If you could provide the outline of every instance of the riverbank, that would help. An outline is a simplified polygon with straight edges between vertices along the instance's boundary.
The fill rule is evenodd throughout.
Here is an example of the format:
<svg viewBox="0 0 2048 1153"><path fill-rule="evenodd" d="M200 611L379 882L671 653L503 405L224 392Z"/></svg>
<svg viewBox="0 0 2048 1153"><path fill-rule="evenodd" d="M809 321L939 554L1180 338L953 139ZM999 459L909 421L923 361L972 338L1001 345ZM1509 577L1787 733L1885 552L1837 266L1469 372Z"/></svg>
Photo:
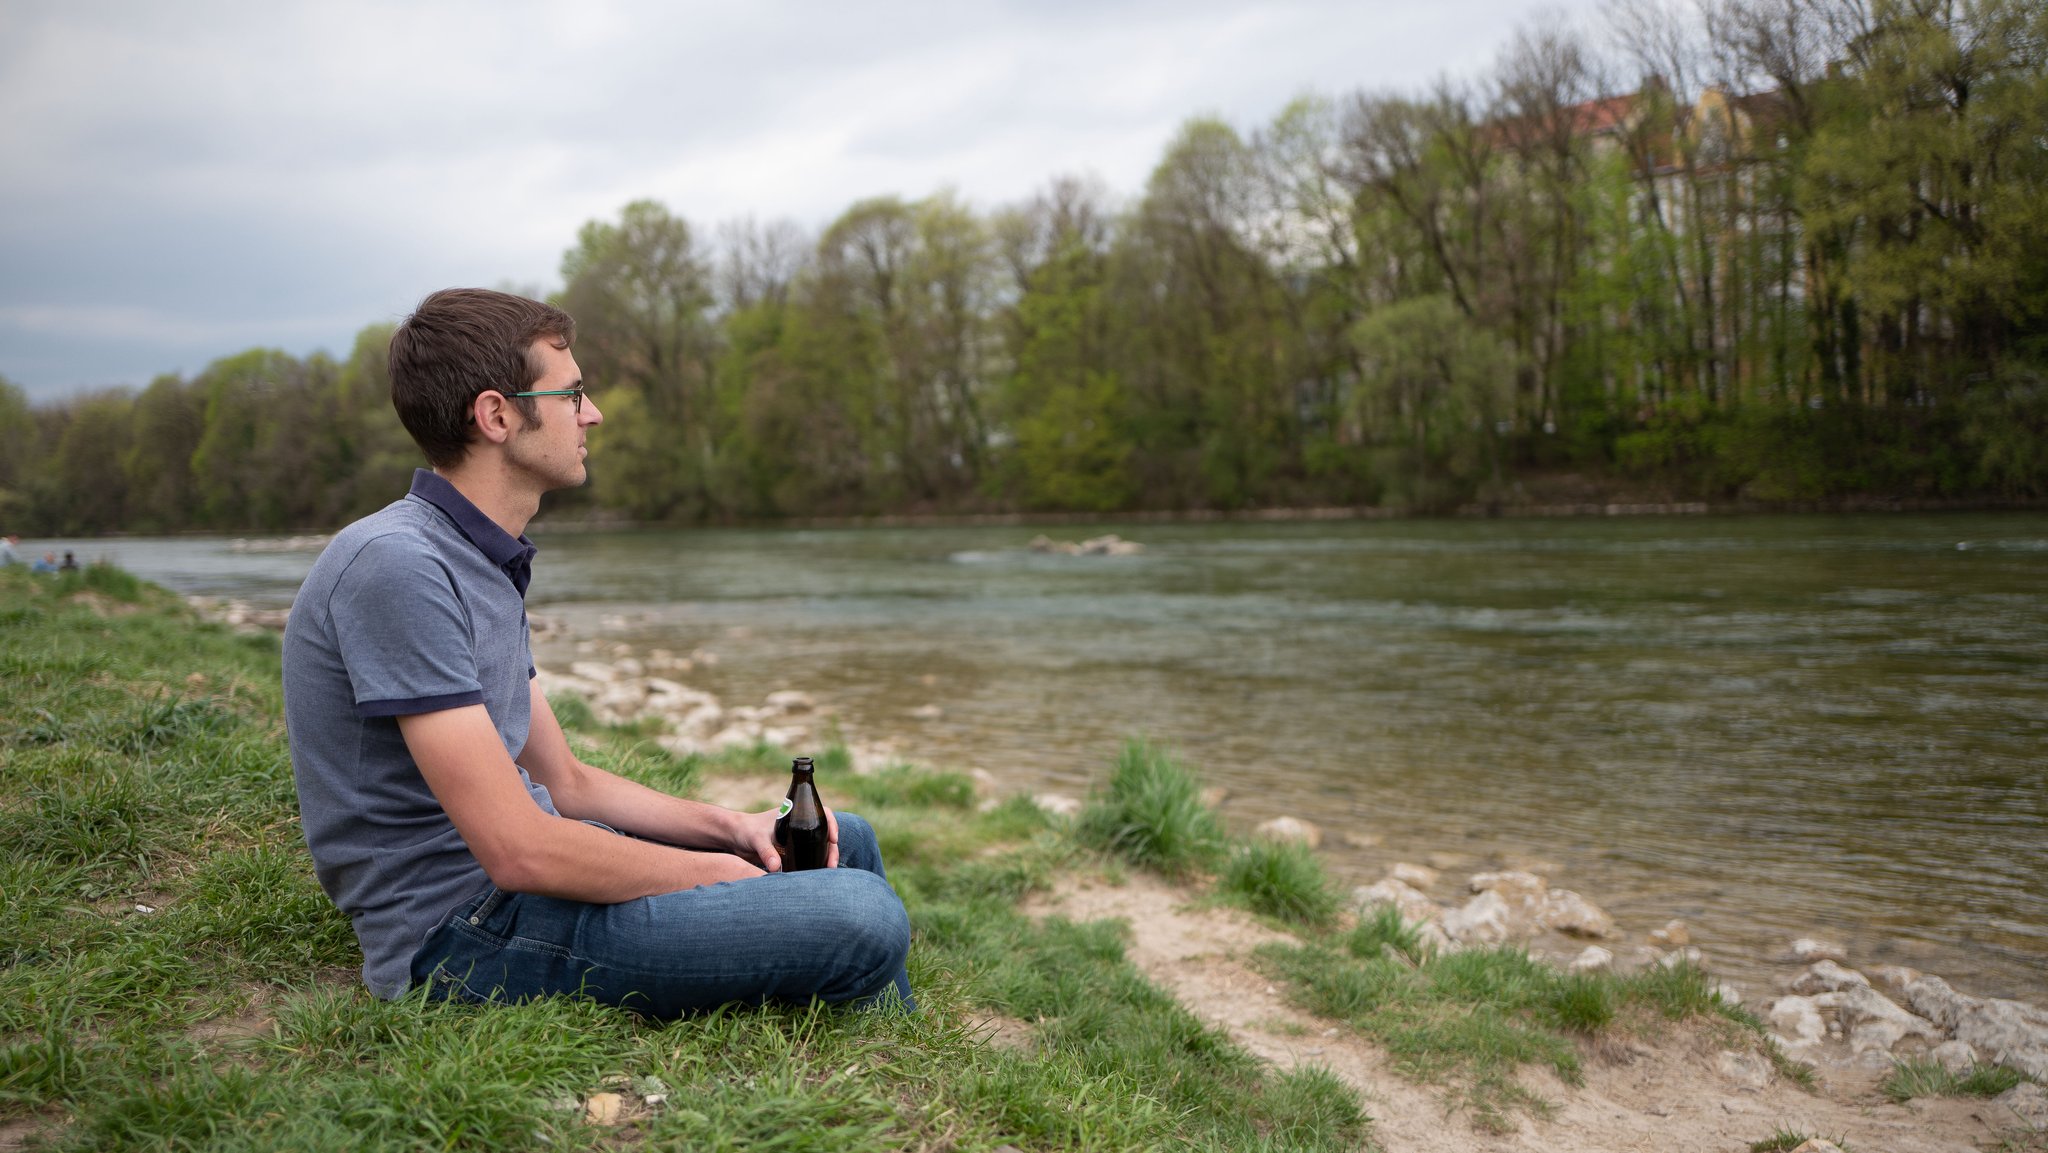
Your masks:
<svg viewBox="0 0 2048 1153"><path fill-rule="evenodd" d="M1962 1074L1936 1063L1964 1020L1998 1008L1952 998L1945 1025L1939 986L1886 972L1863 984L1815 941L1798 971L1803 987L1746 993L1761 1026L1712 1009L1710 977L1687 977L1715 959L1690 953L1681 926L1604 926L1596 899L1567 895L1532 873L1457 880L1410 863L1377 889L1412 922L1403 929L1345 910L1371 895L1304 897L1328 886L1315 865L1291 873L1282 862L1316 857L1219 841L1223 858L1192 865L1124 841L1121 856L1097 856L1084 833L1091 808L1079 797L1010 800L1000 782L891 766L892 754L854 741L827 759L827 779L863 809L881 809L905 822L898 872L920 927L920 981L958 982L948 1011L980 1043L970 1065L1004 1052L1038 1063L1070 1058L1072 1005L1036 1014L1016 981L1044 981L1049 974L1011 975L995 986L965 977L941 892L964 867L996 893L972 909L1025 935L1120 921L1125 932L1086 939L1121 956L1183 1011L1277 1071L1322 1071L1364 1103L1371 1128L1332 1128L1306 1147L1344 1147L1359 1132L1384 1149L1612 1149L1643 1142L1678 1149L1727 1149L1795 1134L1843 1137L1851 1149L2042 1148L2015 1108L2033 1110L2032 1085L1982 1080L1995 1099L1909 1095L1894 1062L1953 1093L1970 1077L1991 1077L1988 1064L1946 1050ZM755 704L728 704L681 681L710 653L632 653L604 646L547 683L566 722L634 772L737 806L773 799L781 763L766 736L806 749L841 738L826 707L798 689ZM1591 992L1576 1010L1529 1008L1506 1015L1510 1023L1575 1011L1578 1027L1530 1034L1533 1060L1502 1069L1475 1069L1459 1057L1490 1046L1454 1033L1415 1038L1355 998L1362 986L1445 981L1464 1003L1499 975L1495 942L1525 946L1564 965L1506 971L1520 983ZM1695 1008L1673 1022L1627 995L1643 981L1677 981ZM1151 799L1105 823L1111 829L1150 829L1149 845L1172 814L1208 810ZM652 1119L664 1105L617 1093L634 1125ZM1621 961L1570 975L1571 963L1596 947ZM1784 1033L1783 1062L1762 1030ZM1230 902L1278 910L1262 920ZM1164 776L1158 791L1195 791ZM1580 943L1569 955L1543 936Z"/></svg>

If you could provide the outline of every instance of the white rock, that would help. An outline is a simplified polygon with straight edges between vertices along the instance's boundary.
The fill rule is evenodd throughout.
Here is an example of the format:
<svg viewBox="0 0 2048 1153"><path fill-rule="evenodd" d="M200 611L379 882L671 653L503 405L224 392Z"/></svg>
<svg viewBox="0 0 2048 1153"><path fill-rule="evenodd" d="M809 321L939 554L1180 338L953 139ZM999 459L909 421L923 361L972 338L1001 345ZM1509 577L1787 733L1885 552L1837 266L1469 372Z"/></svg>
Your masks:
<svg viewBox="0 0 2048 1153"><path fill-rule="evenodd" d="M1540 922L1551 929L1576 937L1605 938L1611 936L1614 930L1612 918L1603 910L1576 892L1569 890L1552 890L1547 894Z"/></svg>
<svg viewBox="0 0 2048 1153"><path fill-rule="evenodd" d="M1923 976L1921 971L1907 966L1893 965L1881 965L1868 970L1868 976L1876 983L1896 994L1903 995L1910 984Z"/></svg>
<svg viewBox="0 0 2048 1153"><path fill-rule="evenodd" d="M1084 807L1081 801L1070 796L1054 793L1033 794L1031 799L1036 806L1049 815L1060 817L1072 817L1078 815Z"/></svg>
<svg viewBox="0 0 2048 1153"><path fill-rule="evenodd" d="M1507 901L1498 891L1486 890L1460 908L1446 911L1440 922L1446 934L1453 940L1465 946L1481 946L1501 944L1515 936L1526 936L1534 921L1528 917L1518 917Z"/></svg>
<svg viewBox="0 0 2048 1153"><path fill-rule="evenodd" d="M1364 910L1390 905L1396 909L1405 921L1416 923L1435 922L1443 916L1443 909L1423 894L1407 884L1390 877L1371 885L1355 888L1352 895L1355 905Z"/></svg>
<svg viewBox="0 0 2048 1153"><path fill-rule="evenodd" d="M1427 866L1408 862L1399 862L1394 865L1388 874L1390 878L1419 890L1428 889L1436 883L1440 876L1438 871Z"/></svg>
<svg viewBox="0 0 2048 1153"><path fill-rule="evenodd" d="M1822 960L1815 963L1796 977L1789 986L1793 993L1809 995L1818 993L1839 991L1852 986L1869 987L1870 982L1861 973L1846 968L1831 960Z"/></svg>
<svg viewBox="0 0 2048 1153"><path fill-rule="evenodd" d="M1844 1153L1842 1147L1832 1141L1825 1138L1815 1137L1805 1141L1795 1148L1791 1153Z"/></svg>
<svg viewBox="0 0 2048 1153"><path fill-rule="evenodd" d="M1663 927L1649 933L1650 942L1665 948L1686 946L1691 943L1689 928L1683 920L1672 919Z"/></svg>
<svg viewBox="0 0 2048 1153"><path fill-rule="evenodd" d="M1905 1036L1918 1036L1934 1043L1942 1039L1936 1027L1927 1020L1908 1012L1866 984L1851 984L1835 992L1837 1017L1848 1034L1852 1050L1858 1053L1873 1049L1888 1051Z"/></svg>
<svg viewBox="0 0 2048 1153"><path fill-rule="evenodd" d="M640 660L628 657L616 661L616 668L620 676L637 677L644 675L646 669Z"/></svg>
<svg viewBox="0 0 2048 1153"><path fill-rule="evenodd" d="M609 682L617 678L618 672L612 665L595 661L573 661L570 666L570 673L587 680L602 682Z"/></svg>
<svg viewBox="0 0 2048 1153"><path fill-rule="evenodd" d="M1949 1072L1960 1074L1966 1073L1978 1064L1978 1057L1973 1047L1966 1042L1955 1040L1949 1040L1935 1046L1928 1056Z"/></svg>
<svg viewBox="0 0 2048 1153"><path fill-rule="evenodd" d="M943 709L935 704L927 704L913 708L909 712L910 717L919 720L935 720L943 717Z"/></svg>
<svg viewBox="0 0 2048 1153"><path fill-rule="evenodd" d="M2048 1091L2038 1084L2022 1083L1993 1099L1993 1103L2007 1107L2027 1126L2037 1131L2048 1130Z"/></svg>
<svg viewBox="0 0 2048 1153"><path fill-rule="evenodd" d="M1320 847L1323 835L1319 827L1311 822L1290 816L1280 816L1260 823L1254 830L1254 835L1270 841L1302 844L1312 849Z"/></svg>
<svg viewBox="0 0 2048 1153"><path fill-rule="evenodd" d="M1446 934L1439 923L1432 921L1415 926L1418 941L1427 954L1446 955L1460 951L1460 946Z"/></svg>
<svg viewBox="0 0 2048 1153"><path fill-rule="evenodd" d="M1793 941L1790 947L1791 954L1796 961L1808 964L1822 960L1831 960L1845 965L1848 959L1846 949L1839 944L1811 938L1801 938Z"/></svg>
<svg viewBox="0 0 2048 1153"><path fill-rule="evenodd" d="M1711 991L1718 998L1722 1004L1730 1006L1739 1006L1744 1003L1745 998L1741 987L1728 982L1716 982Z"/></svg>
<svg viewBox="0 0 2048 1153"><path fill-rule="evenodd" d="M1704 963L1704 955L1697 947L1687 946L1660 957L1656 964L1668 969L1676 968L1682 965L1701 967Z"/></svg>
<svg viewBox="0 0 2048 1153"><path fill-rule="evenodd" d="M1768 1019L1772 1027L1793 1046L1803 1046L1817 1044L1827 1036L1826 1025L1815 998L1803 996L1784 996L1773 1002L1768 1011Z"/></svg>
<svg viewBox="0 0 2048 1153"><path fill-rule="evenodd" d="M1198 795L1199 802L1204 808L1213 809L1219 808L1230 796L1230 791L1226 786L1212 785L1203 788Z"/></svg>
<svg viewBox="0 0 2048 1153"><path fill-rule="evenodd" d="M759 730L745 725L736 724L727 726L711 736L705 743L708 748L717 750L754 744L759 735Z"/></svg>
<svg viewBox="0 0 2048 1153"><path fill-rule="evenodd" d="M794 690L782 690L769 693L765 700L766 705L784 713L800 713L812 711L815 707L815 702L809 694Z"/></svg>
<svg viewBox="0 0 2048 1153"><path fill-rule="evenodd" d="M1980 999L1957 993L1938 977L1924 977L1908 986L1907 997L1912 1007L1958 1040L1969 1043L1982 1058L2009 1066L2036 1079L2048 1079L2048 1012L2022 1002L2000 999Z"/></svg>
<svg viewBox="0 0 2048 1153"><path fill-rule="evenodd" d="M1613 954L1608 950L1599 946L1587 946L1567 966L1569 972L1576 973L1607 971L1613 966Z"/></svg>

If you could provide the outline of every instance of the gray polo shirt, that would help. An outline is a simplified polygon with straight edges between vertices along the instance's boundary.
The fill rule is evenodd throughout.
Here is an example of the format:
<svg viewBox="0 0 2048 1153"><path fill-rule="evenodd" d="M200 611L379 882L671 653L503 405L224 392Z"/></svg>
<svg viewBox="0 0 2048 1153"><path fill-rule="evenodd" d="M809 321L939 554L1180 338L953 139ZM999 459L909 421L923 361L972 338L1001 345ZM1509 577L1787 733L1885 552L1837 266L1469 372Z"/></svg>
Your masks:
<svg viewBox="0 0 2048 1153"><path fill-rule="evenodd" d="M529 678L534 675L523 599L534 549L526 538L509 536L441 476L419 469L408 496L340 531L316 561L295 598L282 644L286 717L304 835L323 889L350 918L365 956L365 982L378 997L397 997L410 985L410 961L426 935L460 902L489 888L489 879L428 787L404 744L396 718L481 703L485 705L507 753L516 758L526 743L530 718ZM542 810L556 812L547 791L518 769L522 783Z"/></svg>

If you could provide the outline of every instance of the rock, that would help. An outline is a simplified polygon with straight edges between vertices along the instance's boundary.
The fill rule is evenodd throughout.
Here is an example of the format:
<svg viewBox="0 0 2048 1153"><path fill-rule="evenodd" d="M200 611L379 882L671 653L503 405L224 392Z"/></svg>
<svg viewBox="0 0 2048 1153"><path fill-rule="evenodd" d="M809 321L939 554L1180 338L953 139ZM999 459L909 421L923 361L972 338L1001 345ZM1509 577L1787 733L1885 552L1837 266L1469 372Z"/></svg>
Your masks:
<svg viewBox="0 0 2048 1153"><path fill-rule="evenodd" d="M1670 969L1685 965L1701 968L1704 964L1704 955L1697 947L1686 946L1658 958L1656 963L1662 967Z"/></svg>
<svg viewBox="0 0 2048 1153"><path fill-rule="evenodd" d="M1199 794L1198 798L1201 805L1206 808L1215 809L1220 807L1231 794L1227 787L1219 785L1204 787Z"/></svg>
<svg viewBox="0 0 2048 1153"><path fill-rule="evenodd" d="M1689 928L1683 920L1671 919L1663 928L1651 931L1648 936L1651 943L1665 948L1682 947L1691 943Z"/></svg>
<svg viewBox="0 0 2048 1153"><path fill-rule="evenodd" d="M1442 872L1466 867L1472 860L1471 855L1449 851L1435 851L1427 854L1425 860L1429 866Z"/></svg>
<svg viewBox="0 0 2048 1153"><path fill-rule="evenodd" d="M1858 1054L1875 1048L1887 1052L1903 1038L1910 1035L1925 1038L1932 1044L1943 1039L1930 1021L1908 1012L1866 984L1849 985L1828 995L1834 998L1837 1016L1848 1036L1852 1050Z"/></svg>
<svg viewBox="0 0 2048 1153"><path fill-rule="evenodd" d="M1253 832L1257 836L1274 842L1302 844L1311 849L1319 848L1323 835L1319 827L1311 822L1290 816L1283 816L1270 819L1259 824Z"/></svg>
<svg viewBox="0 0 2048 1153"><path fill-rule="evenodd" d="M1516 935L1526 936L1534 921L1526 917L1518 917L1505 898L1495 891L1489 890L1481 893L1461 908L1450 910L1443 914L1440 923L1446 934L1453 940L1464 946L1500 945Z"/></svg>
<svg viewBox="0 0 2048 1153"><path fill-rule="evenodd" d="M1599 946L1587 946L1566 966L1570 973L1581 973L1611 970L1614 955L1608 950Z"/></svg>
<svg viewBox="0 0 2048 1153"><path fill-rule="evenodd" d="M1932 1060L1951 1073L1965 1074L1979 1063L1977 1054L1972 1046L1966 1042L1955 1040L1949 1040L1935 1046L1929 1055Z"/></svg>
<svg viewBox="0 0 2048 1153"><path fill-rule="evenodd" d="M913 719L922 720L935 720L943 717L943 709L935 704L926 704L910 710L909 714Z"/></svg>
<svg viewBox="0 0 2048 1153"><path fill-rule="evenodd" d="M1994 1098L1992 1103L2007 1107L2027 1126L2037 1131L2048 1129L2048 1091L2038 1084L2022 1083Z"/></svg>
<svg viewBox="0 0 2048 1153"><path fill-rule="evenodd" d="M1772 1072L1769 1062L1758 1054L1723 1050L1717 1054L1716 1064L1722 1075L1745 1089L1760 1090L1771 1082Z"/></svg>
<svg viewBox="0 0 2048 1153"><path fill-rule="evenodd" d="M1908 986L1907 998L1912 1007L1958 1040L1969 1044L1984 1059L2009 1066L2035 1079L2048 1079L2048 1012L2022 1002L2000 999L1980 999L1957 993L1938 977L1924 977Z"/></svg>
<svg viewBox="0 0 2048 1153"><path fill-rule="evenodd" d="M621 659L615 663L618 675L628 677L639 677L644 675L645 668L641 661L629 657Z"/></svg>
<svg viewBox="0 0 2048 1153"><path fill-rule="evenodd" d="M809 694L794 690L782 690L769 693L765 700L766 705L783 713L804 713L812 711L815 707L815 702Z"/></svg>
<svg viewBox="0 0 2048 1153"><path fill-rule="evenodd" d="M618 675L617 671L612 665L595 661L573 661L570 666L571 675L596 682L609 682L615 680Z"/></svg>
<svg viewBox="0 0 2048 1153"><path fill-rule="evenodd" d="M1389 873L1390 878L1419 890L1427 889L1435 884L1440 876L1439 872L1424 865L1405 862L1395 863Z"/></svg>
<svg viewBox="0 0 2048 1153"><path fill-rule="evenodd" d="M1717 982L1712 989L1712 993L1722 1004L1730 1006L1741 1006L1745 1000L1741 987L1727 982Z"/></svg>
<svg viewBox="0 0 2048 1153"><path fill-rule="evenodd" d="M1378 848L1384 840L1380 834L1346 830L1341 835L1341 839L1345 845L1357 849L1371 849Z"/></svg>
<svg viewBox="0 0 2048 1153"><path fill-rule="evenodd" d="M1049 537L1040 533L1029 542L1028 547L1031 552L1038 553L1049 553L1054 551L1056 545Z"/></svg>
<svg viewBox="0 0 2048 1153"><path fill-rule="evenodd" d="M706 745L714 750L750 745L754 743L759 735L758 730L745 725L736 724L727 726L708 738Z"/></svg>
<svg viewBox="0 0 2048 1153"><path fill-rule="evenodd" d="M1919 970L1907 966L1893 965L1880 965L1869 970L1868 975L1878 984L1895 994L1903 996L1908 985L1924 976Z"/></svg>
<svg viewBox="0 0 2048 1153"><path fill-rule="evenodd" d="M1794 1044L1810 1044L1819 1042L1826 1036L1827 1030L1818 1005L1812 997L1792 995L1779 998L1770 1005L1767 1015L1771 1027Z"/></svg>
<svg viewBox="0 0 2048 1153"><path fill-rule="evenodd" d="M1816 1137L1808 1139L1791 1151L1791 1153L1844 1153L1842 1147L1830 1140L1823 1138Z"/></svg>
<svg viewBox="0 0 2048 1153"><path fill-rule="evenodd" d="M1613 919L1603 910L1572 890L1553 890L1548 893L1540 919L1542 924L1551 929L1573 936L1585 938L1606 938L1614 933Z"/></svg>
<svg viewBox="0 0 2048 1153"><path fill-rule="evenodd" d="M1415 926L1418 941L1423 950L1428 954L1445 955L1459 951L1460 946L1445 933L1439 923L1432 921Z"/></svg>
<svg viewBox="0 0 2048 1153"><path fill-rule="evenodd" d="M1443 915L1443 909L1419 891L1399 880L1389 877L1372 885L1355 888L1352 895L1355 905L1363 910L1392 905L1406 922L1429 923L1438 921Z"/></svg>
<svg viewBox="0 0 2048 1153"><path fill-rule="evenodd" d="M1811 938L1801 938L1793 941L1790 947L1790 951L1793 958L1803 964L1809 964L1822 960L1831 960L1844 965L1848 959L1846 949L1838 944Z"/></svg>
<svg viewBox="0 0 2048 1153"><path fill-rule="evenodd" d="M1070 796L1054 793L1032 794L1031 801L1044 812L1055 817L1073 817L1078 815L1084 807L1081 801Z"/></svg>
<svg viewBox="0 0 2048 1153"><path fill-rule="evenodd" d="M1792 992L1806 995L1839 991L1852 986L1868 987L1870 983L1861 973L1845 968L1832 960L1820 960L1795 977L1790 986Z"/></svg>
<svg viewBox="0 0 2048 1153"><path fill-rule="evenodd" d="M623 1105L623 1099L620 1094L613 1092L592 1093L586 1100L584 1110L587 1123L595 1125L610 1126L616 1125L620 1122Z"/></svg>
<svg viewBox="0 0 2048 1153"><path fill-rule="evenodd" d="M1512 937L1527 937L1540 930L1548 896L1548 883L1541 877L1527 871L1503 871L1475 874L1467 882L1472 892L1483 894L1491 893L1501 900L1506 912L1506 927Z"/></svg>

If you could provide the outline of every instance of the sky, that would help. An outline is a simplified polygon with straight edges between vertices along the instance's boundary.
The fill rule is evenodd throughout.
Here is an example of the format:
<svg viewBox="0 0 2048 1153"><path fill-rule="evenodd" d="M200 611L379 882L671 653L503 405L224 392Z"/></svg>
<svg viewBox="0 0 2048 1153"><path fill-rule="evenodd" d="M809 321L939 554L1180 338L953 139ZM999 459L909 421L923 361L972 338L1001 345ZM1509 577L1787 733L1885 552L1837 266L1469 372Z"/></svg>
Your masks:
<svg viewBox="0 0 2048 1153"><path fill-rule="evenodd" d="M1135 197L1178 127L1205 114L1251 131L1302 93L1419 92L1440 77L1476 78L1516 30L1542 18L1587 18L1594 0L1373 0L1235 3L1194 0L782 2L431 0L276 3L0 0L0 373L40 402L202 369L214 359L256 346L345 355L363 326L401 319L427 291L456 284L558 289L560 260L582 224L652 197L711 237L721 221L791 219L815 231L861 198L952 191L982 210L1027 199L1058 175L1095 176L1117 196Z"/></svg>

